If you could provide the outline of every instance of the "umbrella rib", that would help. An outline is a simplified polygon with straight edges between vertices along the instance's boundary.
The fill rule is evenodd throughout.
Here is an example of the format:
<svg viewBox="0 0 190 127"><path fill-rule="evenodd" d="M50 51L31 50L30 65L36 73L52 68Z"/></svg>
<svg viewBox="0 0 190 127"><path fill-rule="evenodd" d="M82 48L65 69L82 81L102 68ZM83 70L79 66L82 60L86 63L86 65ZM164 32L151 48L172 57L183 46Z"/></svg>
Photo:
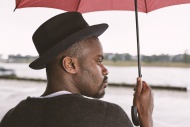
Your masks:
<svg viewBox="0 0 190 127"><path fill-rule="evenodd" d="M145 0L144 0L146 11L147 14L148 12L147 5L147 1Z"/></svg>
<svg viewBox="0 0 190 127"><path fill-rule="evenodd" d="M20 0L13 11L15 11L20 3L22 1Z"/></svg>
<svg viewBox="0 0 190 127"><path fill-rule="evenodd" d="M80 5L81 1L82 0L79 0L78 7L77 5L76 12L78 12L78 9Z"/></svg>

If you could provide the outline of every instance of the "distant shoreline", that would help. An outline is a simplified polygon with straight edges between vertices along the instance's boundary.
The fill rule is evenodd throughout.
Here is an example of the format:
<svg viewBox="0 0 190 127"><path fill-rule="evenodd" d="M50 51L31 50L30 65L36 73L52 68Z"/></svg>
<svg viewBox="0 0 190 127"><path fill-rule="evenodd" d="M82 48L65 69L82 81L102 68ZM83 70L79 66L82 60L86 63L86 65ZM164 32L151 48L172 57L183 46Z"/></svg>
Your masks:
<svg viewBox="0 0 190 127"><path fill-rule="evenodd" d="M152 89L167 90L183 91L186 91L184 92L188 91L186 87L170 86L153 85L152 85L150 83L150 85ZM22 78L15 76L0 76L0 79L13 80L23 81L27 81L42 82L47 82L47 80L43 79L26 78ZM134 85L136 84L121 83L109 83L109 86L118 87L127 87L134 88Z"/></svg>
<svg viewBox="0 0 190 127"><path fill-rule="evenodd" d="M141 66L144 67L169 67L184 68L190 68L190 63L176 62L145 62L141 61ZM123 67L132 66L136 66L137 68L137 61L120 61L122 60L116 61L108 60L104 60L103 63L104 65L113 66L119 66ZM7 62L7 64L29 64L31 62ZM6 62L0 62L1 63L2 63L6 64Z"/></svg>
<svg viewBox="0 0 190 127"><path fill-rule="evenodd" d="M190 63L174 62L141 62L141 66L144 67L170 67L185 68L190 68ZM116 61L104 60L103 63L104 65L115 66L137 66L137 61Z"/></svg>

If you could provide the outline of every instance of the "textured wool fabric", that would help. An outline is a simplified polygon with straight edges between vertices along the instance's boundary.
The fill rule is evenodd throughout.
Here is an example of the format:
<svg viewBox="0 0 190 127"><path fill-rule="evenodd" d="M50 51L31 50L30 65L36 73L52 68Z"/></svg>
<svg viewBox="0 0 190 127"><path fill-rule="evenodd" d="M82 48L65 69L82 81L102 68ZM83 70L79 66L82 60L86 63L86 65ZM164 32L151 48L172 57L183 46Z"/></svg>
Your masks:
<svg viewBox="0 0 190 127"><path fill-rule="evenodd" d="M58 96L49 98L33 98L29 97L25 100L21 101L17 106L13 108L5 115L0 124L0 127L131 127L133 126L127 115L118 105L110 103L95 99L86 98L78 94L66 94Z"/></svg>

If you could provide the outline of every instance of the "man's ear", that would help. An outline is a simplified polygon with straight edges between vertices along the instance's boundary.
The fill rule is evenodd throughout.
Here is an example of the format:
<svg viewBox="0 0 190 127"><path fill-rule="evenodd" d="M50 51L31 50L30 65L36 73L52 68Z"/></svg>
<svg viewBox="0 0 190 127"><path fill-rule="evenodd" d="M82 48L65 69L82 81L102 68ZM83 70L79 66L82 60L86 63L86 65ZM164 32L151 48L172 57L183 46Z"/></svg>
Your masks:
<svg viewBox="0 0 190 127"><path fill-rule="evenodd" d="M65 56L62 60L62 66L66 72L73 74L77 73L76 72L76 59L71 57L66 56L66 58Z"/></svg>

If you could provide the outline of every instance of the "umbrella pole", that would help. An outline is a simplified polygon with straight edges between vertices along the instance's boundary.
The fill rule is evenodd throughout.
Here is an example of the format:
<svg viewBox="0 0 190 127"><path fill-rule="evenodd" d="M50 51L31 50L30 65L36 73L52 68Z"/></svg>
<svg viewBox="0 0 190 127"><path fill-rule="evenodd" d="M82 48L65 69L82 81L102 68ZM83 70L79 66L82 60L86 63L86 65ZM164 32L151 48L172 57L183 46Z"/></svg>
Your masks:
<svg viewBox="0 0 190 127"><path fill-rule="evenodd" d="M140 49L139 38L139 34L138 19L138 11L137 4L137 0L134 0L135 4L135 13L136 23L136 27L137 41L137 49L138 63L138 76L141 77L142 77L141 73L141 69L140 56ZM131 108L131 115L133 123L135 126L139 126L140 124L138 117L138 113L137 106L134 106L134 104Z"/></svg>
<svg viewBox="0 0 190 127"><path fill-rule="evenodd" d="M139 35L139 31L138 20L138 9L137 0L134 0L135 4L135 13L136 27L136 33L137 37L136 35L137 39L137 50L138 64L138 76L141 77L142 77L141 70L141 64L140 51Z"/></svg>

